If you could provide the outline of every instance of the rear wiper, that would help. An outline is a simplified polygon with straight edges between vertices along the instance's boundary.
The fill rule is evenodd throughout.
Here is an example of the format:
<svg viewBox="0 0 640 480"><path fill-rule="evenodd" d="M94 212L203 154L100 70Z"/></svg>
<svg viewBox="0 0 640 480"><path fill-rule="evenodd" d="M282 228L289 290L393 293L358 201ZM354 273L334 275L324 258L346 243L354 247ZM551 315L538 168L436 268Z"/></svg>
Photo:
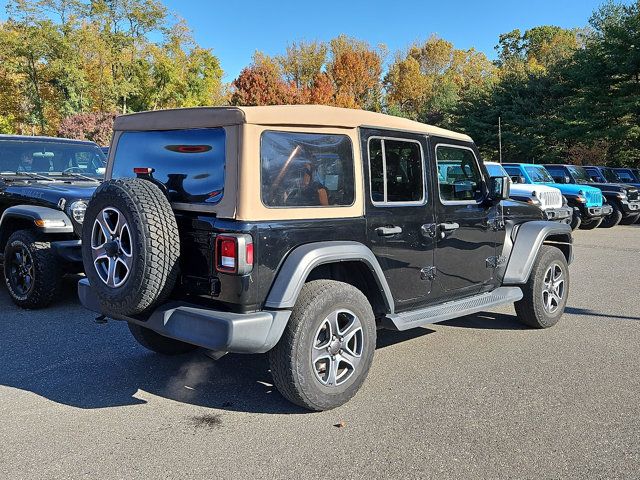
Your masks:
<svg viewBox="0 0 640 480"><path fill-rule="evenodd" d="M69 172L62 172L61 175L64 176L70 176L76 178L80 178L88 180L93 182L100 183L100 181L94 178L77 173Z"/></svg>

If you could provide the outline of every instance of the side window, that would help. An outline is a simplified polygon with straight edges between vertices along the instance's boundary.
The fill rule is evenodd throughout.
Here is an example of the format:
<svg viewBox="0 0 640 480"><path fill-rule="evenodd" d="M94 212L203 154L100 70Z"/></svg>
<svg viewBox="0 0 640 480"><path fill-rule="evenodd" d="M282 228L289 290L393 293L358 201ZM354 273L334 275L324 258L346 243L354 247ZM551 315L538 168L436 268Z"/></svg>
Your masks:
<svg viewBox="0 0 640 480"><path fill-rule="evenodd" d="M624 181L626 181L633 182L634 179L632 177L628 172L624 171L617 171L618 176Z"/></svg>
<svg viewBox="0 0 640 480"><path fill-rule="evenodd" d="M324 134L272 131L267 131L262 134L261 143L261 194L263 203L268 207L306 207L347 206L353 204L355 192L354 167L352 144L348 136L335 134Z"/></svg>
<svg viewBox="0 0 640 480"><path fill-rule="evenodd" d="M445 201L474 201L480 191L482 176L477 163L475 155L472 150L464 148L444 145L438 145L436 148L436 158L438 169L439 187L441 200Z"/></svg>
<svg viewBox="0 0 640 480"><path fill-rule="evenodd" d="M505 169L509 175L514 176L520 175L520 170L518 167L514 167L506 166Z"/></svg>
<svg viewBox="0 0 640 480"><path fill-rule="evenodd" d="M421 145L416 141L397 139L372 137L369 141L370 184L371 192L371 199L374 204L392 204L396 203L409 204L422 204L425 199L425 189L423 169L423 155Z"/></svg>

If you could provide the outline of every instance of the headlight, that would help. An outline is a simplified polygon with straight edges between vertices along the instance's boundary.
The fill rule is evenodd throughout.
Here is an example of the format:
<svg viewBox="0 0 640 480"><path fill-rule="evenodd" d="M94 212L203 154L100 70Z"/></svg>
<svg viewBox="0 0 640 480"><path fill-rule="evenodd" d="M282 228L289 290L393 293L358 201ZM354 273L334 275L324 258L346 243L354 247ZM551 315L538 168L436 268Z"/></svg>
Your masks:
<svg viewBox="0 0 640 480"><path fill-rule="evenodd" d="M542 203L539 199L535 198L530 198L528 201L528 203L536 206L541 207Z"/></svg>
<svg viewBox="0 0 640 480"><path fill-rule="evenodd" d="M586 203L586 198L584 196L580 195L579 194L576 198L576 201L579 203Z"/></svg>
<svg viewBox="0 0 640 480"><path fill-rule="evenodd" d="M618 194L617 192L617 197L622 200L626 200L627 199L627 195L626 192L619 192Z"/></svg>
<svg viewBox="0 0 640 480"><path fill-rule="evenodd" d="M69 206L69 210L74 220L78 223L82 224L84 220L87 207L87 203L84 201L76 201Z"/></svg>

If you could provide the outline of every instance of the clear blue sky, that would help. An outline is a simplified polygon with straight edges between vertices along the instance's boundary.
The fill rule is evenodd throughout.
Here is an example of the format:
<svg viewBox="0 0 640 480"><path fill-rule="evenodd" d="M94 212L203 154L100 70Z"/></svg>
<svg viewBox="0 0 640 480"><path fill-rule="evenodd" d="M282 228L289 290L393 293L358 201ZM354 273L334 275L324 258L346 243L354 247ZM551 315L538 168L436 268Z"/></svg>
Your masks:
<svg viewBox="0 0 640 480"><path fill-rule="evenodd" d="M311 2L297 0L265 1L165 0L166 5L185 19L193 30L196 40L203 46L211 48L220 59L228 82L236 77L241 69L248 64L254 51L259 49L271 55L283 52L288 42L299 40L328 40L342 33L365 40L374 45L384 43L392 54L416 41L425 40L433 33L454 43L457 48L475 48L495 59L494 48L500 34L518 28L522 30L539 25L550 24L568 28L585 26L591 14L604 0L448 0L431 1L409 0L342 0L323 0Z"/></svg>
<svg viewBox="0 0 640 480"><path fill-rule="evenodd" d="M495 59L494 47L500 34L516 28L523 30L540 25L556 25L567 28L585 26L591 14L605 0L441 0L437 1L403 0L341 0L322 0L314 2L287 0L272 1L264 0L227 1L213 0L163 0L174 13L186 19L200 45L212 49L221 61L226 81L232 81L250 61L254 50L259 49L272 56L283 52L288 42L299 40L328 40L342 33L365 40L374 45L384 43L392 55L396 50L403 49L414 42L424 40L434 34L453 42L456 47L464 49L474 47ZM7 0L0 0L3 11Z"/></svg>

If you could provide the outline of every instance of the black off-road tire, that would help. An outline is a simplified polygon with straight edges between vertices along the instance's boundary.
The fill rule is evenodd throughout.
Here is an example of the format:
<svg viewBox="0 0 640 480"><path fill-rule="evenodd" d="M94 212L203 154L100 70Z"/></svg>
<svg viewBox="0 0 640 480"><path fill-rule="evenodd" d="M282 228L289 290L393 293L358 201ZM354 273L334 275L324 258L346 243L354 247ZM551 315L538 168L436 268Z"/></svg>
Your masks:
<svg viewBox="0 0 640 480"><path fill-rule="evenodd" d="M623 217L623 213L621 209L617 203L614 202L610 204L613 209L612 213L608 216L604 217L602 223L600 224L600 228L612 228L618 225L621 221Z"/></svg>
<svg viewBox="0 0 640 480"><path fill-rule="evenodd" d="M317 280L306 283L301 291L285 331L279 342L269 353L270 366L275 385L282 395L293 403L310 410L317 411L329 410L344 404L354 396L365 380L374 357L376 338L376 327L374 313L365 295L358 289L348 284L331 280ZM342 385L327 387L320 382L313 371L311 359L311 350L317 332L325 318L331 313L340 309L345 309L354 313L360 319L364 341L360 363L351 377Z"/></svg>
<svg viewBox="0 0 640 480"><path fill-rule="evenodd" d="M574 212L570 223L571 229L574 230L578 229L582 223L582 219L580 215L576 212Z"/></svg>
<svg viewBox="0 0 640 480"><path fill-rule="evenodd" d="M149 181L135 178L110 180L103 183L95 192L89 204L85 218L82 243L84 269L90 283L98 298L102 312L108 316L131 316L146 313L165 301L175 286L179 271L180 240L175 216L168 200L159 187ZM130 228L130 238L134 256L131 271L124 284L116 288L108 286L97 273L93 263L91 242L93 229L96 218L107 207L116 208L125 218Z"/></svg>
<svg viewBox="0 0 640 480"><path fill-rule="evenodd" d="M603 218L599 218L601 219L593 220L588 223L582 223L579 228L582 230L592 230L598 228L601 224L603 220Z"/></svg>
<svg viewBox="0 0 640 480"><path fill-rule="evenodd" d="M624 218L620 221L620 225L624 225L627 226L635 224L640 218L640 215L631 215L629 216Z"/></svg>
<svg viewBox="0 0 640 480"><path fill-rule="evenodd" d="M533 328L548 328L554 326L559 320L565 309L569 292L570 281L568 265L565 256L558 248L544 244L540 249L534 264L528 281L523 287L523 299L515 303L515 308L519 321ZM564 293L557 309L552 313L547 312L544 307L543 295L544 277L551 265L559 265L564 275Z"/></svg>
<svg viewBox="0 0 640 480"><path fill-rule="evenodd" d="M188 353L198 348L197 346L177 340L166 337L148 328L128 322L129 329L136 341L141 345L151 351L168 356L184 354Z"/></svg>
<svg viewBox="0 0 640 480"><path fill-rule="evenodd" d="M12 301L19 307L27 309L40 309L48 306L57 297L64 272L60 260L51 247L51 243L32 230L20 230L15 232L9 237L4 253L4 261L3 270L5 282ZM24 293L19 292L12 279L12 264L10 259L17 248L25 248L31 258L33 277L31 287Z"/></svg>

